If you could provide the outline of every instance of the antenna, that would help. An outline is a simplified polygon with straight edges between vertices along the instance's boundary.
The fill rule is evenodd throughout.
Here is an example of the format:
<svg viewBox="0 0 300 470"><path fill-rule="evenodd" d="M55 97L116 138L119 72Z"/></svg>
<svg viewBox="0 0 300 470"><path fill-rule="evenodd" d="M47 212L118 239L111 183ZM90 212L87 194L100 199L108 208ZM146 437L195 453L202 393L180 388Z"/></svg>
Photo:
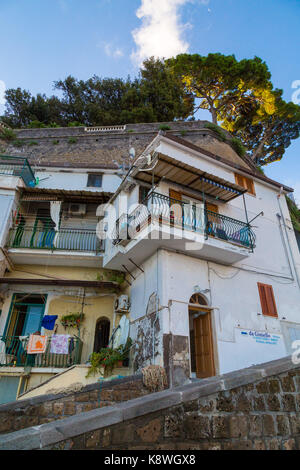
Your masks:
<svg viewBox="0 0 300 470"><path fill-rule="evenodd" d="M133 147L131 147L129 153L131 159L134 159L136 154L135 148Z"/></svg>

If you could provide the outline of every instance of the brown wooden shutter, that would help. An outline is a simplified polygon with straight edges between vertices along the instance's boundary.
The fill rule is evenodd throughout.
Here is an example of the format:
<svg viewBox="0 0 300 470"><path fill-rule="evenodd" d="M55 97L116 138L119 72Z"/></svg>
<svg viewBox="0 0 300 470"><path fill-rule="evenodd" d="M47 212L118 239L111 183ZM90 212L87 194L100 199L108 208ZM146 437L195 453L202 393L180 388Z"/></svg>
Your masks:
<svg viewBox="0 0 300 470"><path fill-rule="evenodd" d="M258 284L258 288L259 292L263 315L272 316L277 317L278 316L276 304L273 289L274 288L270 285L259 283Z"/></svg>
<svg viewBox="0 0 300 470"><path fill-rule="evenodd" d="M236 184L237 184L245 188L250 194L254 195L256 194L255 191L254 182L252 179L239 174L235 174L235 176Z"/></svg>
<svg viewBox="0 0 300 470"><path fill-rule="evenodd" d="M216 213L218 213L218 206L214 204L208 203L206 203L206 209L209 211Z"/></svg>
<svg viewBox="0 0 300 470"><path fill-rule="evenodd" d="M182 199L182 194L179 192L172 189L169 189L169 197L172 199L176 199L174 200L181 201Z"/></svg>

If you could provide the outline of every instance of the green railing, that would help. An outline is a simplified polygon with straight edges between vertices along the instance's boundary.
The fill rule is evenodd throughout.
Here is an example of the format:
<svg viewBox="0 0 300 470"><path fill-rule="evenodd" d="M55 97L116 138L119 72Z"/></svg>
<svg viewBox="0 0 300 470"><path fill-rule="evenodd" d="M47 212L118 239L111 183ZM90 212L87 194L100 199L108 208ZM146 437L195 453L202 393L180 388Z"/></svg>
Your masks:
<svg viewBox="0 0 300 470"><path fill-rule="evenodd" d="M57 250L91 252L99 252L103 251L103 245L96 235L96 230L70 229L61 229L56 232L53 228L43 229L37 229L32 227L22 226L20 223L20 226L15 227L10 230L7 246L11 248L19 248L44 249L53 251Z"/></svg>
<svg viewBox="0 0 300 470"><path fill-rule="evenodd" d="M36 179L33 171L27 159L22 157L17 157L2 155L0 155L0 175L15 176L21 177L27 187L35 187L36 183Z"/></svg>
<svg viewBox="0 0 300 470"><path fill-rule="evenodd" d="M68 354L59 354L51 353L51 336L48 337L46 349L45 353L41 354L27 354L27 349L29 338L29 336L17 336L13 337L9 336L0 336L0 366L3 367L28 367L26 366L37 367L66 368L76 364L80 364L82 348L82 341L77 337L69 337Z"/></svg>
<svg viewBox="0 0 300 470"><path fill-rule="evenodd" d="M204 234L206 238L212 237L233 243L253 250L255 243L255 235L250 225L244 222L231 218L227 216L204 209L203 205L189 204L158 193L153 192L129 215L123 214L118 220L116 224L116 228L113 234L114 244L118 243L122 239L126 239L126 235L130 240L130 229L138 231L142 226L148 223L153 219L158 220L163 223L167 223L172 227L178 227L184 230L194 231Z"/></svg>

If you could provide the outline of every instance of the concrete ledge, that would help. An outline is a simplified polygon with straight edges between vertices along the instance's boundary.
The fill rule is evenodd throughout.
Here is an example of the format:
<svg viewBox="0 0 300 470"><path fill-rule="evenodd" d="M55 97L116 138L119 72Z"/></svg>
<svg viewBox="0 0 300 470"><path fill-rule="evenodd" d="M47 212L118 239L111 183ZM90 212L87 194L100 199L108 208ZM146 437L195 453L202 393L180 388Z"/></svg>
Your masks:
<svg viewBox="0 0 300 470"><path fill-rule="evenodd" d="M106 427L150 413L161 410L219 392L252 383L258 382L267 377L283 373L295 369L300 369L300 364L293 364L290 356L285 358L234 372L196 382L169 390L148 395L112 406L98 409L76 415L60 420L0 436L0 450L18 450L41 449L82 434ZM123 379L118 382L123 384Z"/></svg>

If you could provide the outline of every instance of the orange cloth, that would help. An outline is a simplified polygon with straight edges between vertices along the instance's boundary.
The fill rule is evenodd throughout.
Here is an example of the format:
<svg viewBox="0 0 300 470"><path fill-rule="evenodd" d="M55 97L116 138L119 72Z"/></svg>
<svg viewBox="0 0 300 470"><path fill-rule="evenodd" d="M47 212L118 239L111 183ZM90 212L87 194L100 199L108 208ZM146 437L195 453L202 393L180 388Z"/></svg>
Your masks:
<svg viewBox="0 0 300 470"><path fill-rule="evenodd" d="M47 336L44 336L31 334L29 340L27 349L27 353L30 354L40 354L45 353L46 349L47 341Z"/></svg>

